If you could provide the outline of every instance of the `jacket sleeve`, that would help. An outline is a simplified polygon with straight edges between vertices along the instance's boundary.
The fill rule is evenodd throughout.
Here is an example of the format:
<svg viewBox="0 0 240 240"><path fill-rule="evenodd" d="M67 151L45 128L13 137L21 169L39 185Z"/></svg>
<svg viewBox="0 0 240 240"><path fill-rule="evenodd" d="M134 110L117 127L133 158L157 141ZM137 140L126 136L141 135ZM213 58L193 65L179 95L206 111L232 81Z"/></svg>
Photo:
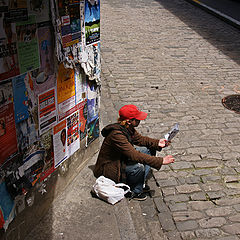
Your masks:
<svg viewBox="0 0 240 240"><path fill-rule="evenodd" d="M148 148L152 148L156 150L161 151L162 149L159 145L158 147L159 139L154 139L149 137L143 136L135 130L133 135L132 138L134 145L140 146L144 146Z"/></svg>
<svg viewBox="0 0 240 240"><path fill-rule="evenodd" d="M162 157L158 157L147 155L149 154L142 153L136 150L129 142L126 136L125 136L119 131L114 131L111 135L111 143L114 149L124 155L128 159L130 159L137 162L150 165L150 166L159 170L160 169L162 165L163 159Z"/></svg>

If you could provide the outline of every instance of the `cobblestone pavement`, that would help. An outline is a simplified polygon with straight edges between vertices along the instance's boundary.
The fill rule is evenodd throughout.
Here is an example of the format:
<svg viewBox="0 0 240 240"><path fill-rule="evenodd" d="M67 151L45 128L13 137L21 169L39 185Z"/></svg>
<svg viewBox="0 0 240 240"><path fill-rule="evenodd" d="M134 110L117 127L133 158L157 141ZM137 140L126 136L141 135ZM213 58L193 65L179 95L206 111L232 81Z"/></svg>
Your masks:
<svg viewBox="0 0 240 240"><path fill-rule="evenodd" d="M139 125L139 131L144 135L160 138L178 121L180 125L180 132L172 142L172 146L158 155L173 154L176 160L171 166L164 166L160 171L152 170L155 178L151 178L149 182L153 190L147 201L141 202L132 201L128 203L137 231L139 239L209 239L234 240L240 238L240 124L239 119L240 115L224 108L221 102L222 98L228 95L240 93L240 83L239 79L240 71L240 32L236 29L183 0L101 0L102 80L102 100L104 104L103 119L107 116L114 122L117 116L117 110L124 104L135 104L149 113L148 118Z"/></svg>

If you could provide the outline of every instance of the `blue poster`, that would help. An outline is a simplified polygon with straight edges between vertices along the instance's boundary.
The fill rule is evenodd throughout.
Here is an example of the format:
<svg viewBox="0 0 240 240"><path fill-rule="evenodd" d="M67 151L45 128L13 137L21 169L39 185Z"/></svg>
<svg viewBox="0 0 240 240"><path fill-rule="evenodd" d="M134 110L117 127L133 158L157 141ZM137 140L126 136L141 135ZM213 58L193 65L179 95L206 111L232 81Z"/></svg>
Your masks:
<svg viewBox="0 0 240 240"><path fill-rule="evenodd" d="M95 43L99 41L100 41L100 0L85 0L85 29L86 45L94 44Z"/></svg>
<svg viewBox="0 0 240 240"><path fill-rule="evenodd" d="M27 74L23 74L16 77L12 79L13 86L14 102L15 118L15 122L18 123L28 118L29 117L28 108L28 96L27 91L24 80Z"/></svg>

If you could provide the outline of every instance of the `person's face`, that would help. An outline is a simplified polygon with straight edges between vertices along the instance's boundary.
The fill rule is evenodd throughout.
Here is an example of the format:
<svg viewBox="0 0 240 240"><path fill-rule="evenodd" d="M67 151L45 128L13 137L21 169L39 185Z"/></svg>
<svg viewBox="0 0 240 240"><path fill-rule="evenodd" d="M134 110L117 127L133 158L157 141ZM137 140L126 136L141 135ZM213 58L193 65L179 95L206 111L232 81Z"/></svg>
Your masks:
<svg viewBox="0 0 240 240"><path fill-rule="evenodd" d="M62 132L61 135L61 140L64 146L66 140L66 136L65 132Z"/></svg>
<svg viewBox="0 0 240 240"><path fill-rule="evenodd" d="M136 127L140 124L140 120L135 119L132 119L128 120L130 126L135 127Z"/></svg>

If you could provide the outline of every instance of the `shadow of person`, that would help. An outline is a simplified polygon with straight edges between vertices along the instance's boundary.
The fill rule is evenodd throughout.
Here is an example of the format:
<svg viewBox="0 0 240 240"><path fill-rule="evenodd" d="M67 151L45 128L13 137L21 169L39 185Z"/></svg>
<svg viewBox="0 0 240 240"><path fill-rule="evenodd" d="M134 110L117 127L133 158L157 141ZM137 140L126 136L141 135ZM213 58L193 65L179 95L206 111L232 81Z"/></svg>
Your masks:
<svg viewBox="0 0 240 240"><path fill-rule="evenodd" d="M96 165L90 165L87 167L93 171L95 166Z"/></svg>

